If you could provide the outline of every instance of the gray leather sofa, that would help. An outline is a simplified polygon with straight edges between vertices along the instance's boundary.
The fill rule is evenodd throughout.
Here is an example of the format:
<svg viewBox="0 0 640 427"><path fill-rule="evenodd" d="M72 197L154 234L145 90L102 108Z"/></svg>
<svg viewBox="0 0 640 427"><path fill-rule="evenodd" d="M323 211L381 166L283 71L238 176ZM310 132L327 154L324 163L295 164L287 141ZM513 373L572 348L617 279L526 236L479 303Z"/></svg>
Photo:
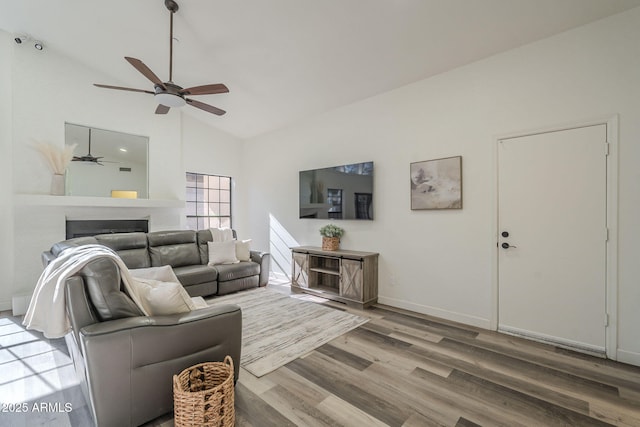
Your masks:
<svg viewBox="0 0 640 427"><path fill-rule="evenodd" d="M116 251L128 268L133 269L170 265L187 292L192 296L222 295L259 286L265 286L268 282L270 263L270 254L265 252L251 251L251 261L243 261L237 264L208 266L208 242L212 240L211 231L176 230L168 231L104 234L88 237L79 237L55 243L50 250L41 254L45 265L67 247L88 244L102 244Z"/></svg>
<svg viewBox="0 0 640 427"><path fill-rule="evenodd" d="M207 361L221 361L229 354L235 362L235 379L238 379L238 367L241 355L242 317L240 307L233 305L214 306L186 313L163 316L144 316L123 290L117 265L112 259L102 258L89 263L75 275L67 279L65 292L66 308L73 330L65 338L77 374L96 426L137 426L173 410L172 376L191 366Z"/></svg>
<svg viewBox="0 0 640 427"><path fill-rule="evenodd" d="M73 330L65 338L77 374L94 420L97 426L137 426L173 410L172 377L190 366L207 361L222 361L227 354L234 359L235 379L238 378L241 353L242 319L240 307L233 305L222 305L180 314L164 316L144 316L125 292L116 263L111 258L99 258L89 263L67 281L65 291L66 309ZM46 265L66 247L94 243L101 243L114 249L131 269L171 264L177 276L191 295L208 295L226 293L267 284L269 255L257 252L250 255L254 261L236 264L236 269L218 269L206 266L206 241L211 239L211 233L180 231L149 233L128 233L76 238L55 244L50 251L43 253L43 261Z"/></svg>

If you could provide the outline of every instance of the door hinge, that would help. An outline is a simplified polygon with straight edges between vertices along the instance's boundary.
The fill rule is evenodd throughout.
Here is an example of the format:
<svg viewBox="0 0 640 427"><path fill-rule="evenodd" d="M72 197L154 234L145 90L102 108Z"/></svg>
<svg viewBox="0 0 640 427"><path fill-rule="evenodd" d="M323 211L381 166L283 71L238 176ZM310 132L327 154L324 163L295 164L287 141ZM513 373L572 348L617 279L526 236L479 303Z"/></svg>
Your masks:
<svg viewBox="0 0 640 427"><path fill-rule="evenodd" d="M609 229L607 228L605 228L605 241L609 241Z"/></svg>
<svg viewBox="0 0 640 427"><path fill-rule="evenodd" d="M604 318L604 325L605 327L609 326L609 317L608 313L605 313Z"/></svg>
<svg viewBox="0 0 640 427"><path fill-rule="evenodd" d="M605 142L605 156L608 156L610 153L610 144L607 142Z"/></svg>

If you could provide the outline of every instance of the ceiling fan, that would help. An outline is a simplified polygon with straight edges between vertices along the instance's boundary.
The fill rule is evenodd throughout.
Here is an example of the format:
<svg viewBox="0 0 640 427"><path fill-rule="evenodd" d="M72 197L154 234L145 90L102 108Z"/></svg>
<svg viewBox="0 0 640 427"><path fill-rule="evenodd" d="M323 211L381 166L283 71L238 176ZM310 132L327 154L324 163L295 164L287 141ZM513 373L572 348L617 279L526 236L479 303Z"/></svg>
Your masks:
<svg viewBox="0 0 640 427"><path fill-rule="evenodd" d="M88 154L83 156L73 156L72 161L86 162L95 163L95 164L103 166L104 165L101 160L105 156L101 156L97 157L92 155L91 152L91 128L89 128L88 150Z"/></svg>
<svg viewBox="0 0 640 427"><path fill-rule="evenodd" d="M97 87L120 90L148 93L153 95L159 104L155 111L156 114L165 114L169 111L171 107L181 107L187 104L216 115L224 115L226 111L202 102L187 98L188 95L201 95L225 93L229 92L228 88L222 83L183 88L172 82L173 38L173 14L178 11L179 7L177 3L173 0L165 0L164 3L170 13L170 46L169 69L169 80L163 83L141 60L130 57L124 57L128 62L149 80L154 84L154 91L99 84L93 84Z"/></svg>

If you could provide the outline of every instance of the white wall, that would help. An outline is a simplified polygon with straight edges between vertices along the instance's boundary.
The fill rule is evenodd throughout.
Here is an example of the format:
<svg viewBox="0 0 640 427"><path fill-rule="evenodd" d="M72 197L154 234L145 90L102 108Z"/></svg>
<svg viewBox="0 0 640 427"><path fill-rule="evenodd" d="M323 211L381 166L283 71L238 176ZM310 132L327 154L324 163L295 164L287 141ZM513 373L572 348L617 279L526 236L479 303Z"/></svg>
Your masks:
<svg viewBox="0 0 640 427"><path fill-rule="evenodd" d="M242 141L222 131L214 129L196 118L183 114L183 122L182 133L184 162L186 172L231 176L233 189L232 209L233 225L236 230L240 239L248 238L243 228L238 226L243 215L241 208L241 197L235 197L244 191L244 181L242 177Z"/></svg>
<svg viewBox="0 0 640 427"><path fill-rule="evenodd" d="M160 116L153 114L156 104L152 96L98 88L93 86L94 82L119 84L96 70L86 68L77 62L47 49L42 52L18 44L14 47L13 114L14 166L15 192L21 194L45 194L49 193L51 173L45 166L40 154L31 147L33 141L51 142L62 146L64 142L64 121L133 134L149 136L149 156L151 165L162 165L149 168L150 198L159 199L183 198L185 179L182 172L180 112L174 111Z"/></svg>
<svg viewBox="0 0 640 427"><path fill-rule="evenodd" d="M18 195L31 194L48 194L50 190L51 174L40 154L32 148L35 141L51 142L62 147L64 143L64 122L70 122L135 134L150 136L149 151L150 163L162 166L150 167L150 199L184 199L184 175L182 165L179 112L173 112L161 118L152 113L156 107L153 98L130 93L104 90L91 85L95 82L113 82L113 79L86 67L50 49L39 51L14 43L11 48L12 70L12 160L13 192ZM13 265L13 279L7 289L0 293L0 303L4 308L12 296L30 293L42 270L40 253L65 236L65 217L76 214L79 210L17 203L14 208L12 251L15 255ZM151 216L148 211L144 213L101 208L85 213L94 217L113 218ZM181 223L181 212L176 210L169 219L165 214L158 218L151 218L151 223L169 224L177 228Z"/></svg>
<svg viewBox="0 0 640 427"><path fill-rule="evenodd" d="M374 222L341 221L346 231L342 241L342 248L379 252L379 300L384 303L488 328L495 309L492 294L496 241L493 231L495 220L494 144L498 135L611 116L619 113L619 278L618 358L640 364L640 312L637 308L640 301L640 263L636 262L640 249L640 167L640 19L640 8L443 74L312 118L245 143L244 179L250 182L245 196L249 205L247 228L257 243L266 247L275 230L288 236L288 243L320 245L318 230L326 221L298 219L298 170L372 160L375 164ZM457 155L463 155L464 210L411 211L409 195L409 163Z"/></svg>
<svg viewBox="0 0 640 427"><path fill-rule="evenodd" d="M11 72L11 45L13 38L6 32L0 30L0 151L2 155L0 159L0 236L0 269L3 273L0 282L0 296L7 295L13 281L13 215L12 202L13 198L12 183L12 119L11 111L12 103Z"/></svg>
<svg viewBox="0 0 640 427"><path fill-rule="evenodd" d="M0 205L3 256L0 260L3 276L0 288L0 310L10 308L11 296L31 293L42 270L40 254L57 241L64 239L65 218L150 218L150 230L176 229L185 227L184 209L173 207L91 207L91 202L60 206L55 203L38 204L22 195L47 195L50 190L51 174L39 153L30 146L35 141L51 142L62 147L64 143L64 122L70 122L149 137L149 198L163 200L185 200L185 170L198 169L206 158L214 158L217 166L224 165L223 172L214 169L202 172L239 174L240 143L234 147L236 140L197 121L184 118L178 109L166 115L154 115L156 104L152 96L95 88L92 83L120 84L117 80L85 66L48 48L41 52L14 44L8 33L0 33L0 139L6 155L2 155L2 181L1 194L4 204ZM10 199L14 193L19 195L13 204ZM187 162L183 161L183 151L187 153Z"/></svg>

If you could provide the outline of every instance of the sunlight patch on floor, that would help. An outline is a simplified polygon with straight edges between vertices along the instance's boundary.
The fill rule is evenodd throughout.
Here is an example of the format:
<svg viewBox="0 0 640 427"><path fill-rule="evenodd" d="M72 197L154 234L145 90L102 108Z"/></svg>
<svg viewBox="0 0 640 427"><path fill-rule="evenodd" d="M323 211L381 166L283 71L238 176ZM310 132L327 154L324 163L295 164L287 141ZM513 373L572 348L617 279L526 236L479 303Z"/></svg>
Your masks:
<svg viewBox="0 0 640 427"><path fill-rule="evenodd" d="M2 373L0 380L0 402L9 403L32 402L62 390L79 385L71 359L64 353L48 342L7 318L2 318L0 322L0 369Z"/></svg>

